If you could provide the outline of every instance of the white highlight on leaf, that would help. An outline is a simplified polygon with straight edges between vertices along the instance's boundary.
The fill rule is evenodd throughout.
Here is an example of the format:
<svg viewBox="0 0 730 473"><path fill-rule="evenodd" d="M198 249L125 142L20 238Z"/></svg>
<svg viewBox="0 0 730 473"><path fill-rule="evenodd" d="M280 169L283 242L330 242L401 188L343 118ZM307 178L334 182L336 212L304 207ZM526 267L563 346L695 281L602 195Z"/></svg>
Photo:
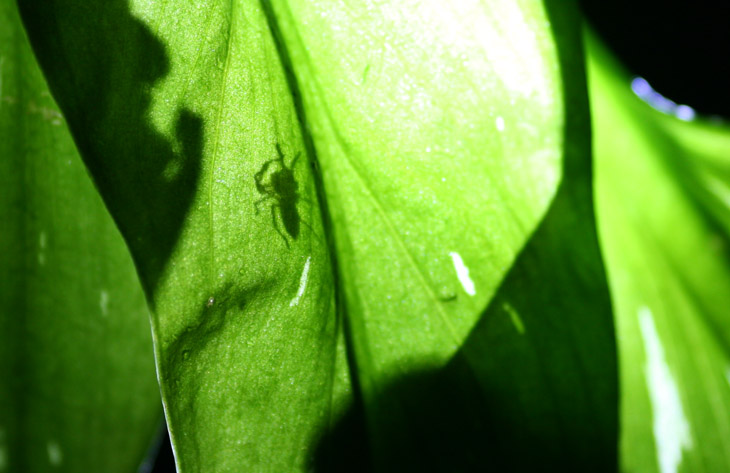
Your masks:
<svg viewBox="0 0 730 473"><path fill-rule="evenodd" d="M0 104L2 104L2 100L3 78L3 73L4 57L0 57Z"/></svg>
<svg viewBox="0 0 730 473"><path fill-rule="evenodd" d="M726 379L728 383L729 386L730 384L730 367L726 369L725 374Z"/></svg>
<svg viewBox="0 0 730 473"><path fill-rule="evenodd" d="M500 132L504 131L505 127L505 122L503 117L501 116L497 116L496 119L496 127Z"/></svg>
<svg viewBox="0 0 730 473"><path fill-rule="evenodd" d="M4 429L0 428L0 471L5 471L8 466L8 455L6 450L5 439L5 433Z"/></svg>
<svg viewBox="0 0 730 473"><path fill-rule="evenodd" d="M451 256L453 263L455 269L459 280L466 293L472 296L476 295L476 291L474 283L469 275L469 269L465 265L460 255L456 252L450 252L449 255Z"/></svg>
<svg viewBox="0 0 730 473"><path fill-rule="evenodd" d="M689 424L682 407L677 385L666 362L664 350L657 332L651 310L647 307L641 307L638 312L638 317L646 355L645 374L653 411L653 429L660 473L677 473L681 462L683 450L691 449L692 443Z"/></svg>
<svg viewBox="0 0 730 473"><path fill-rule="evenodd" d="M52 466L60 466L63 458L61 449L57 442L50 440L47 444L47 450L49 462Z"/></svg>
<svg viewBox="0 0 730 473"><path fill-rule="evenodd" d="M101 290L100 295L100 299L99 303L101 310L101 312L103 316L107 316L108 314L109 293L105 290Z"/></svg>
<svg viewBox="0 0 730 473"><path fill-rule="evenodd" d="M300 278L300 282L298 290L294 298L290 302L289 307L297 306L306 289L310 267L311 261L311 256L309 256L306 261Z"/></svg>
<svg viewBox="0 0 730 473"><path fill-rule="evenodd" d="M39 235L39 244L38 261L39 265L43 266L46 260L45 255L45 251L47 244L47 236L45 232L41 231Z"/></svg>

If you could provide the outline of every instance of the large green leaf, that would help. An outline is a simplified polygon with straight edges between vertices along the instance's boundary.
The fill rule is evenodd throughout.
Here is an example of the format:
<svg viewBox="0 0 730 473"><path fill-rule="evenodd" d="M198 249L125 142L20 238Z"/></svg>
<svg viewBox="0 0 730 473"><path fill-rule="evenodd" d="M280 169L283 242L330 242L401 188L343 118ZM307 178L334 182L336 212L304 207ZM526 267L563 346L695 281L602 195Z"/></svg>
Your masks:
<svg viewBox="0 0 730 473"><path fill-rule="evenodd" d="M159 378L173 446L180 471L295 471L304 468L309 450L349 387L344 356L337 365L336 336L342 324L336 319L332 270L313 179L293 102L264 13L257 2L194 2L184 6L148 1L82 1L58 0L41 5L35 1L19 2L34 46L86 162L129 245L152 304ZM285 182L283 191L273 182Z"/></svg>
<svg viewBox="0 0 730 473"><path fill-rule="evenodd" d="M158 428L161 413L145 299L126 247L84 169L63 118L55 104L35 62L14 3L1 2L0 13L0 222L0 380L0 472L80 471L135 472Z"/></svg>
<svg viewBox="0 0 730 473"><path fill-rule="evenodd" d="M595 39L589 39L590 79L595 135L597 205L602 248L605 255L615 309L621 362L621 459L623 472L730 471L730 269L728 238L730 232L730 128L698 119L690 123L654 110L631 92L629 77Z"/></svg>
<svg viewBox="0 0 730 473"><path fill-rule="evenodd" d="M577 17L572 3L561 2L412 2L196 1L183 4L114 0L21 0L25 23L56 97L64 111L83 156L131 249L152 306L159 376L178 468L182 471L302 471L309 468L341 470L365 463L364 457L339 465L337 457L362 449L360 415L364 411L374 467L379 470L439 468L450 472L492 466L502 471L560 465L566 470L610 469L615 466L616 386L612 320L592 217L589 129ZM521 454L528 444L534 455Z"/></svg>
<svg viewBox="0 0 730 473"><path fill-rule="evenodd" d="M361 384L376 469L398 471L421 467L451 472L484 468L483 442L489 438L489 462L498 469L519 471L553 464L570 471L599 461L610 471L615 432L612 328L590 211L588 127L576 17L571 2L461 2L454 4L403 1L351 6L342 2L280 1L271 9L282 54L303 93L299 113L311 131L330 209L358 379ZM538 444L532 457L518 456L526 444Z"/></svg>

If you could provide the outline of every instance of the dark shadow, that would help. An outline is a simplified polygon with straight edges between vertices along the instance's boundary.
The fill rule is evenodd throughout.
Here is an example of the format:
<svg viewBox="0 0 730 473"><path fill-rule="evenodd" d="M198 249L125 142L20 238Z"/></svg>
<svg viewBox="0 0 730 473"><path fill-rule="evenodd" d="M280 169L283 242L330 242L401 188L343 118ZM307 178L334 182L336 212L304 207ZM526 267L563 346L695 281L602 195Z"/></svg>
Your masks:
<svg viewBox="0 0 730 473"><path fill-rule="evenodd" d="M353 447L357 432L368 432L370 454L364 458L362 471L389 472L616 472L618 467L618 375L611 305L596 234L591 183L591 144L586 124L590 123L583 63L578 13L560 0L544 1L558 44L566 108L565 147L562 181L548 212L522 251L462 347L445 367L437 370L415 372L393 381L367 400L365 414L352 409L322 439L311 454L316 472L351 471L355 461L337 455L338 451Z"/></svg>
<svg viewBox="0 0 730 473"><path fill-rule="evenodd" d="M139 468L138 473L176 473L175 461L167 426L163 419L158 438L155 444L150 450L148 457Z"/></svg>
<svg viewBox="0 0 730 473"><path fill-rule="evenodd" d="M348 412L332 432L325 434L313 455L316 472L350 471L354 460L337 454L355 447L359 439L354 433L369 431L372 458L360 457L366 466L362 471L391 472L536 472L617 472L618 402L616 360L610 305L601 265L595 265L597 246L586 244L590 222L574 220L575 200L563 187L550 211L522 253L461 349L443 369L415 373L392 382L370 402L367 425L361 413ZM518 314L525 330L523 335L510 317L511 312Z"/></svg>
<svg viewBox="0 0 730 473"><path fill-rule="evenodd" d="M147 294L151 294L172 251L196 191L202 157L203 123L201 118L186 108L177 109L172 137L163 135L149 121L152 87L169 72L169 61L164 46L141 21L132 16L126 0L91 0L84 2L65 0L18 0L23 20L38 60L45 74L54 97L63 111L75 141L98 189L130 248Z"/></svg>

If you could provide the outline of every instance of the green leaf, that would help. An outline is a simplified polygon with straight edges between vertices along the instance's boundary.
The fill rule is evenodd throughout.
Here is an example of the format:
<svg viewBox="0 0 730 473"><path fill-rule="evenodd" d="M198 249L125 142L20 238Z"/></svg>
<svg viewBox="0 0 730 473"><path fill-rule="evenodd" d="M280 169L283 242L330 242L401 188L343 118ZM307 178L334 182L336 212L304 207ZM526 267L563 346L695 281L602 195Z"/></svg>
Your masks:
<svg viewBox="0 0 730 473"><path fill-rule="evenodd" d="M87 175L62 116L49 93L26 38L14 2L0 4L0 206L0 308L0 472L81 471L130 472L136 470L158 430L161 414L145 300L128 252L114 224Z"/></svg>
<svg viewBox="0 0 730 473"><path fill-rule="evenodd" d="M590 205L588 124L576 14L571 3L468 2L450 9L441 2L398 2L346 8L326 2L280 0L271 11L285 64L293 71L303 99L299 112L311 132L326 189L357 369L377 471L483 469L483 439L490 439L489 463L516 471L559 465L565 469L594 467L599 458L611 470L615 425L614 349L605 282L597 250ZM525 444L540 445L531 459L519 455Z"/></svg>
<svg viewBox="0 0 730 473"><path fill-rule="evenodd" d="M179 471L260 471L349 470L367 463L362 430L366 429L375 470L434 468L456 471L489 465L516 470L558 464L567 470L615 467L616 381L611 313L591 213L589 123L577 15L571 2L501 2L445 8L442 2L339 3L327 2L200 1L174 5L144 0L55 0L43 4L19 1L32 42L91 173L131 250L152 305L159 378ZM526 445L535 445L532 456L522 454Z"/></svg>
<svg viewBox="0 0 730 473"><path fill-rule="evenodd" d="M730 128L701 119L687 123L651 108L630 91L630 78L596 40L589 36L590 85L595 130L596 184L600 234L614 302L621 361L621 456L622 472L727 471L730 467L730 266L728 239L730 232Z"/></svg>
<svg viewBox="0 0 730 473"><path fill-rule="evenodd" d="M20 2L25 21L52 88L68 120L83 157L132 252L152 306L159 379L171 437L180 471L293 471L304 468L312 446L349 390L342 336L336 352L341 323L336 317L332 268L313 179L294 106L265 16L257 2L201 2L179 6L143 1L58 1L42 6L35 2ZM296 185L279 192L274 179L285 179L289 169Z"/></svg>

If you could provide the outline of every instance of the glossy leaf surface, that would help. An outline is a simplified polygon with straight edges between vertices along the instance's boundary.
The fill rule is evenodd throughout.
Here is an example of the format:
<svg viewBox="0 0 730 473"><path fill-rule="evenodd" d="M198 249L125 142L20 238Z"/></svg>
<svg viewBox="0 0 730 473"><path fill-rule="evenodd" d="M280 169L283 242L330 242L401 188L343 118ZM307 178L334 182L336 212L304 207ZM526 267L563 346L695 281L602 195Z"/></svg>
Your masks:
<svg viewBox="0 0 730 473"><path fill-rule="evenodd" d="M188 2L54 0L42 7L32 1L20 1L31 38L88 166L131 249L153 307L158 367L173 442L180 471L344 471L337 458L353 450L365 466L368 449L355 434L366 429L375 470L399 470L437 463L447 471L469 470L487 463L516 470L552 464L575 470L598 464L610 471L615 460L616 380L610 308L592 220L589 131L577 16L566 2L468 2L453 8L443 2ZM539 445L532 456L519 455L526 443ZM361 408L368 427L360 426Z"/></svg>
<svg viewBox="0 0 730 473"><path fill-rule="evenodd" d="M595 39L591 39L589 52L591 96L595 129L596 185L600 235L607 266L615 310L621 362L621 463L623 472L674 472L725 471L730 468L730 261L728 253L730 186L730 130L726 125L712 124L700 118L690 123L652 108L632 92L629 77ZM641 93L642 81L634 81L634 88ZM659 105L656 94L652 103Z"/></svg>
<svg viewBox="0 0 730 473"><path fill-rule="evenodd" d="M95 471L130 473L136 471L156 433L162 415L154 368L146 302L126 246L84 169L64 120L50 94L34 58L14 3L4 1L0 6L0 222L0 380L0 472Z"/></svg>

